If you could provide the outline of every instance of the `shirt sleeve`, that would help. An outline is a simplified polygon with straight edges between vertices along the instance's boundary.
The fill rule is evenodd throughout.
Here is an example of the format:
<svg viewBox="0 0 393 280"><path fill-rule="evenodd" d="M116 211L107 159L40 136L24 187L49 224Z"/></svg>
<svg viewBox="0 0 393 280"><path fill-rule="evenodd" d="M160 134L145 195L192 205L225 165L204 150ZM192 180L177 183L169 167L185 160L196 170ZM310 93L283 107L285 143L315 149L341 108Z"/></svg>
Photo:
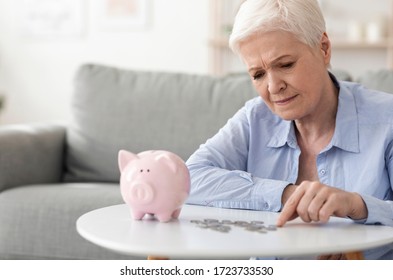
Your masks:
<svg viewBox="0 0 393 280"><path fill-rule="evenodd" d="M393 201L387 201L381 200L371 196L363 195L362 196L363 200L365 203L368 210L368 215L367 219L358 222L363 222L366 224L380 224L389 226L393 226Z"/></svg>
<svg viewBox="0 0 393 280"><path fill-rule="evenodd" d="M247 107L243 107L228 122L218 133L204 144L188 159L187 164L191 177L191 193L186 203L227 208L234 208L258 210L277 211L281 210L282 205L281 200L282 193L285 187L290 184L289 182L260 178L254 176L247 171L247 162L249 150L250 118L247 113Z"/></svg>
<svg viewBox="0 0 393 280"><path fill-rule="evenodd" d="M390 197L390 200L384 200L368 195L362 195L362 199L366 205L368 212L368 216L366 219L355 221L359 223L372 224L380 224L388 226L393 226L393 202ZM391 189L393 185L393 141L388 146L385 152L385 159L387 171L389 175Z"/></svg>

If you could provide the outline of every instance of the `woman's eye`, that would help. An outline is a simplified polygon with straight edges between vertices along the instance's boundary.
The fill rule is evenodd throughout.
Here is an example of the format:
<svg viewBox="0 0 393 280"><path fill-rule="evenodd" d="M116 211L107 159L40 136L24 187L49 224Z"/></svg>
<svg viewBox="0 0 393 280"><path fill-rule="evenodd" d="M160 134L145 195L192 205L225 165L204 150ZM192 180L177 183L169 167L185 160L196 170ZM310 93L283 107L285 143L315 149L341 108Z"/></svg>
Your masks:
<svg viewBox="0 0 393 280"><path fill-rule="evenodd" d="M294 62L289 62L291 63L286 63L281 65L282 68L291 68L294 64Z"/></svg>
<svg viewBox="0 0 393 280"><path fill-rule="evenodd" d="M258 80L262 78L264 75L264 73L258 72L254 74L253 77L254 80Z"/></svg>

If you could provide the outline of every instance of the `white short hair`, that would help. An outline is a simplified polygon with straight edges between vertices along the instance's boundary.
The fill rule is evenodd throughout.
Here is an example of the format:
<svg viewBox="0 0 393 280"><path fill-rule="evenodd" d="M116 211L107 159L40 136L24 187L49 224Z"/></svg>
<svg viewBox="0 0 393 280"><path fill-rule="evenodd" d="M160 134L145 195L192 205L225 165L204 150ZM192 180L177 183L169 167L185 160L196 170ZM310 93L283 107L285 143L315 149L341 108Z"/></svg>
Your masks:
<svg viewBox="0 0 393 280"><path fill-rule="evenodd" d="M236 16L232 32L229 39L229 46L235 53L239 53L239 47L242 42L251 36L260 33L282 30L291 33L302 42L312 47L317 46L321 39L323 34L326 30L325 21L317 0L246 0L241 6Z"/></svg>

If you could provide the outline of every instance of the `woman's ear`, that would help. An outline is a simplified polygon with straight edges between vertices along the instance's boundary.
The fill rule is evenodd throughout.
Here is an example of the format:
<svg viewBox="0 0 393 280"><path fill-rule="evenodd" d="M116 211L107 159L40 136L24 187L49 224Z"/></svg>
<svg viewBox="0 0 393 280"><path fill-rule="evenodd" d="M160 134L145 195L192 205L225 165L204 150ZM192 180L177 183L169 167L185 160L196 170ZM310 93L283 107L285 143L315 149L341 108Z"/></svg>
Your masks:
<svg viewBox="0 0 393 280"><path fill-rule="evenodd" d="M331 43L326 32L324 32L321 38L320 48L326 65L330 65L331 53Z"/></svg>

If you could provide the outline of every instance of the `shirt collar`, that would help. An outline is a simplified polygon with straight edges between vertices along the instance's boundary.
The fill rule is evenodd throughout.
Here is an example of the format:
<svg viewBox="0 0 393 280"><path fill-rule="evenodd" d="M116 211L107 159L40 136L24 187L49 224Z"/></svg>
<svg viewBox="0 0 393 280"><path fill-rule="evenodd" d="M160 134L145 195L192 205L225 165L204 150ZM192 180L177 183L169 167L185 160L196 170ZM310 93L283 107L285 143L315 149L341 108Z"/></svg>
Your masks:
<svg viewBox="0 0 393 280"><path fill-rule="evenodd" d="M272 137L270 139L267 143L268 148L269 147L276 148L284 146L286 144L293 148L296 148L297 144L295 130L294 125L292 121L291 121L282 120L271 126Z"/></svg>
<svg viewBox="0 0 393 280"><path fill-rule="evenodd" d="M336 119L336 126L334 134L331 143L327 148L327 150L331 146L335 146L341 149L351 152L358 153L360 152L359 145L359 130L358 117L356 107L355 99L353 94L350 89L341 82L339 82L340 86L339 90L339 94L338 107Z"/></svg>
<svg viewBox="0 0 393 280"><path fill-rule="evenodd" d="M325 151L334 146L346 151L357 153L359 152L359 131L356 107L354 97L350 89L337 80L333 74L329 73L332 80L335 85L339 90L338 110L337 111L335 131L330 144L326 147ZM281 147L287 144L290 148L297 148L297 143L295 129L293 121L289 121L281 120L272 125L272 136L266 146L276 148Z"/></svg>

